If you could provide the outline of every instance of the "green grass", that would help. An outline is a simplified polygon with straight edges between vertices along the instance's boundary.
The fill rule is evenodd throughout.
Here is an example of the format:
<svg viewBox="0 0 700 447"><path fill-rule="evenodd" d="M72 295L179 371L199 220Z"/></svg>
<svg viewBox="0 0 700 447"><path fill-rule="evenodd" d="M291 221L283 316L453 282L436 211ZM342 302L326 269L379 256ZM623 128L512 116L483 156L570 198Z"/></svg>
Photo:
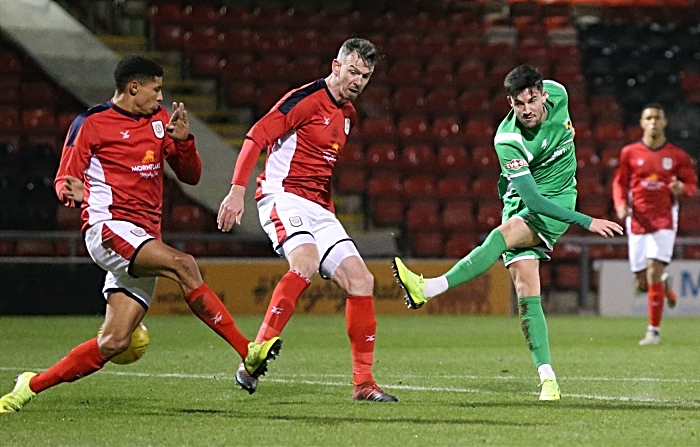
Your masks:
<svg viewBox="0 0 700 447"><path fill-rule="evenodd" d="M130 366L107 365L103 371L71 384L64 384L43 393L18 413L0 416L0 446L89 446L348 445L366 446L457 445L541 446L608 445L700 445L700 357L698 353L700 326L697 319L675 318L664 321L661 346L637 347L647 324L644 319L607 319L591 317L548 317L553 360L563 395L561 403L538 402L538 379L515 317L435 317L419 315L405 317L378 317L375 377L383 387L401 399L398 405L351 401L349 346L342 317L294 317L284 333L284 349L252 396L238 389L232 377L239 359L231 349L194 317L146 317L152 341L145 358ZM87 317L34 318L0 318L0 394L10 391L13 379L20 371L46 369L98 329L102 319ZM254 334L261 318L238 317L238 325L246 334Z"/></svg>

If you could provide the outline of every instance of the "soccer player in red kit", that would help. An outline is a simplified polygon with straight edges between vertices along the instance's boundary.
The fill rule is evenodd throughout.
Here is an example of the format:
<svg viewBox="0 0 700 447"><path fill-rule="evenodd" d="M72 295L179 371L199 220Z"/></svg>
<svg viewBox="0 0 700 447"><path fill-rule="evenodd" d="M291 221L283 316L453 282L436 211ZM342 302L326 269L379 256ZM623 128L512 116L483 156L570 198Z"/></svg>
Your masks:
<svg viewBox="0 0 700 447"><path fill-rule="evenodd" d="M354 244L335 215L331 191L331 175L351 129L356 124L356 112L351 102L357 98L369 81L378 58L375 46L367 40L354 38L343 43L337 57L332 63L330 75L289 92L262 118L248 132L235 166L231 189L221 204L218 217L219 229L229 232L235 222L239 224L244 208L245 187L262 149L267 149L266 169L258 178L256 197L260 222L270 238L277 253L287 259L290 268L275 288L268 309L255 341L261 343L279 335L292 315L297 301L317 271L326 279L332 279L347 293L346 308L346 325L350 340L353 371L353 399L389 402L398 401L395 397L383 391L374 381L372 373L376 325L373 296L374 278L368 270ZM241 387L253 394L259 379L240 366L235 378Z"/></svg>
<svg viewBox="0 0 700 447"><path fill-rule="evenodd" d="M198 184L202 168L193 137L189 132L187 113L182 103L174 103L172 116L160 105L163 69L156 61L139 56L129 56L120 60L115 70L116 92L111 101L94 107L75 119L66 138L54 187L59 199L67 206L75 206L82 201L82 231L90 257L107 272L103 291L106 301L106 314L102 332L96 337L77 346L55 365L42 373L24 372L18 376L14 390L0 399L0 413L18 411L38 393L61 383L74 381L100 370L109 360L129 348L132 333L144 317L151 301L158 275L178 282L192 311L236 350L251 374L263 374L269 361L277 355L282 341L274 337L264 343L251 343L236 327L233 319L219 298L203 281L193 257L162 243L160 229L162 205L164 162L167 161L181 181L188 184Z"/></svg>
<svg viewBox="0 0 700 447"><path fill-rule="evenodd" d="M664 269L671 261L677 228L678 212L678 197L694 195L697 190L697 175L686 153L666 140L665 129L667 122L663 106L655 102L644 106L640 120L640 125L644 131L642 140L624 147L621 152L619 163L613 182L613 199L618 218L626 221L629 244L629 257L631 269L635 276L637 290L648 292L649 324L644 338L639 341L639 345L657 345L660 341L659 332L665 297L670 308L676 305L676 297L671 287L671 281Z"/></svg>

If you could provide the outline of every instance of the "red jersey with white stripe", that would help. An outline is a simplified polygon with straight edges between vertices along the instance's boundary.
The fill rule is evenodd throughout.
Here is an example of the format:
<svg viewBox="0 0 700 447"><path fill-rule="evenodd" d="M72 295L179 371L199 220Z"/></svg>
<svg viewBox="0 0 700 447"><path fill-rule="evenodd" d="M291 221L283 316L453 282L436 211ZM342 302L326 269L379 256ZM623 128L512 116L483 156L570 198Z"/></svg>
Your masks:
<svg viewBox="0 0 700 447"><path fill-rule="evenodd" d="M55 192L65 205L76 206L71 200L63 197L60 192L64 187L66 174L84 181L85 191L81 217L83 234L92 224L109 220L121 220L133 223L160 239L163 187L164 159L171 166L180 180L189 184L197 184L201 175L201 163L192 135L184 142L175 142L166 133L165 127L171 118L168 111L162 107L150 116L134 115L118 107L111 101L94 107L77 117L72 124L65 141L60 164L54 183Z"/></svg>
<svg viewBox="0 0 700 447"><path fill-rule="evenodd" d="M333 212L331 185L331 176L337 161L338 155L344 146L351 127L356 123L356 110L349 101L339 104L328 89L325 79L319 80L289 92L262 118L253 126L246 136L257 150L267 148L265 171L258 177L257 200L270 193L288 192L309 200ZM251 171L256 158L242 154L252 146L245 144L238 162L247 166L236 166L232 183L245 186Z"/></svg>
<svg viewBox="0 0 700 447"><path fill-rule="evenodd" d="M631 203L631 232L637 234L645 234L664 229L674 229L678 214L677 200L671 192L670 185L674 176L684 184L684 195L694 195L697 190L698 178L688 156L683 150L668 142L656 150L649 148L641 140L622 148L619 163L613 182L613 197L616 210L624 204Z"/></svg>

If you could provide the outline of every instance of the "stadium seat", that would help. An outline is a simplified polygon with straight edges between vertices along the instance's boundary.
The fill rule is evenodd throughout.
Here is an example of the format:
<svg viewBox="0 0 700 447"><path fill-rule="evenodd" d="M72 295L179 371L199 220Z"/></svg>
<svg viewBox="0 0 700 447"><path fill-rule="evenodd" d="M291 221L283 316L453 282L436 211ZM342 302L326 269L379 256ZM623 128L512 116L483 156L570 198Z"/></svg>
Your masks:
<svg viewBox="0 0 700 447"><path fill-rule="evenodd" d="M263 84L270 82L283 81L287 79L287 75L289 63L285 56L277 55L273 55L269 56L264 56L255 63L252 74L252 78L256 83Z"/></svg>
<svg viewBox="0 0 700 447"><path fill-rule="evenodd" d="M465 136L472 145L487 145L492 146L493 142L493 138L495 134L495 130L490 119L481 118L479 119L470 119L467 123L465 130ZM479 160L482 164L487 163L479 158L474 158L474 150L472 150L472 160ZM490 147L491 152L495 153L492 147ZM478 157L481 157L481 152Z"/></svg>
<svg viewBox="0 0 700 447"><path fill-rule="evenodd" d="M422 87L414 86L399 87L395 92L392 99L392 104L394 109L404 112L418 109L419 110L425 106L426 102L425 92Z"/></svg>
<svg viewBox="0 0 700 447"><path fill-rule="evenodd" d="M635 142L642 139L643 135L643 129L637 125L628 126L625 130L625 141L630 143Z"/></svg>
<svg viewBox="0 0 700 447"><path fill-rule="evenodd" d="M457 99L458 97L457 90L451 87L443 86L439 86L431 90L426 97L426 110L436 113L449 113L457 108Z"/></svg>
<svg viewBox="0 0 700 447"><path fill-rule="evenodd" d="M588 196L580 195L577 201L578 210L582 213L595 218L609 218L610 211L612 207L612 199L606 195Z"/></svg>
<svg viewBox="0 0 700 447"><path fill-rule="evenodd" d="M489 89L483 88L471 88L462 92L458 98L456 106L459 111L466 112L477 112L487 110L490 106L490 93Z"/></svg>
<svg viewBox="0 0 700 447"><path fill-rule="evenodd" d="M394 139L396 136L396 130L393 117L384 115L386 116L368 117L362 121L362 136L371 139Z"/></svg>
<svg viewBox="0 0 700 447"><path fill-rule="evenodd" d="M392 64L387 73L387 80L392 84L397 86L414 85L417 83L423 83L423 77L422 66L419 60L415 59L404 59L396 61Z"/></svg>
<svg viewBox="0 0 700 447"><path fill-rule="evenodd" d="M578 264L564 264L560 263L555 266L553 275L555 284L557 288L566 290L579 289L581 285L581 279L580 268Z"/></svg>
<svg viewBox="0 0 700 447"><path fill-rule="evenodd" d="M431 132L433 139L442 143L453 142L457 143L463 139L462 133L464 129L461 125L460 120L458 116L439 116L434 120Z"/></svg>
<svg viewBox="0 0 700 447"><path fill-rule="evenodd" d="M461 175L462 176L450 176L442 178L438 181L437 188L437 193L440 198L447 199L463 199L471 194L469 179L465 176Z"/></svg>
<svg viewBox="0 0 700 447"><path fill-rule="evenodd" d="M441 257L443 253L443 236L441 232L421 231L412 234L413 240L413 256L418 257Z"/></svg>
<svg viewBox="0 0 700 447"><path fill-rule="evenodd" d="M497 200L482 200L478 202L478 207L476 223L476 230L483 232L489 231L501 224L502 209L503 205L501 201L496 199Z"/></svg>
<svg viewBox="0 0 700 447"><path fill-rule="evenodd" d="M450 200L445 203L442 212L442 228L447 232L466 231L472 229L474 226L475 220L473 210L473 203L468 200Z"/></svg>
<svg viewBox="0 0 700 447"><path fill-rule="evenodd" d="M57 133L56 117L53 109L45 109L23 109L21 116L21 125L23 133L28 133L53 134Z"/></svg>
<svg viewBox="0 0 700 447"><path fill-rule="evenodd" d="M180 50L182 47L183 38L186 31L182 25L173 23L173 24L166 23L155 26L155 45L158 50Z"/></svg>
<svg viewBox="0 0 700 447"><path fill-rule="evenodd" d="M347 141L339 154L336 169L342 169L350 167L362 167L365 163L365 155L362 144L352 141Z"/></svg>
<svg viewBox="0 0 700 447"><path fill-rule="evenodd" d="M226 65L227 61L220 56L219 53L199 52L195 52L192 56L192 76L196 78L213 77L218 77L223 67Z"/></svg>
<svg viewBox="0 0 700 447"><path fill-rule="evenodd" d="M183 34L181 45L186 56L191 56L200 52L212 52L225 49L224 44L224 34L219 32L216 27L212 26L195 27L192 31L188 31Z"/></svg>
<svg viewBox="0 0 700 447"><path fill-rule="evenodd" d="M432 172L437 166L437 160L433 150L428 144L409 144L403 148L401 156L403 167L408 170L424 172Z"/></svg>
<svg viewBox="0 0 700 447"><path fill-rule="evenodd" d="M324 76L325 72L323 71L324 65L318 57L310 56L303 56L297 58L288 64L287 78L291 81L301 85L306 83L311 82ZM363 100L366 93L363 90L362 96Z"/></svg>
<svg viewBox="0 0 700 447"><path fill-rule="evenodd" d="M292 89L287 83L267 83L261 88L256 90L256 108L259 115L266 113Z"/></svg>
<svg viewBox="0 0 700 447"><path fill-rule="evenodd" d="M176 205L172 207L171 216L171 222L173 226L167 230L170 231L183 232L203 232L207 226L207 220L201 208L195 205Z"/></svg>
<svg viewBox="0 0 700 447"><path fill-rule="evenodd" d="M418 174L409 176L403 179L402 186L402 193L406 200L410 201L433 196L437 194L437 186L435 178L432 174Z"/></svg>
<svg viewBox="0 0 700 447"><path fill-rule="evenodd" d="M366 153L366 164L371 170L382 169L393 169L400 170L401 164L400 154L396 145L392 143L376 143L369 146Z"/></svg>
<svg viewBox="0 0 700 447"><path fill-rule="evenodd" d="M601 155L601 163L602 167L610 171L614 171L617 167L619 163L619 158L620 154L621 146L617 148L610 148L604 149Z"/></svg>
<svg viewBox="0 0 700 447"><path fill-rule="evenodd" d="M311 29L307 30L301 30L291 35L285 53L294 55L307 56L314 53L318 49L319 41L322 39L317 31Z"/></svg>
<svg viewBox="0 0 700 447"><path fill-rule="evenodd" d="M438 230L440 225L440 220L439 205L436 201L417 200L409 203L406 215L406 227L413 232L429 229L434 230Z"/></svg>
<svg viewBox="0 0 700 447"><path fill-rule="evenodd" d="M397 202L401 192L401 186L400 174L396 172L379 171L379 172L374 173L368 182L367 191L371 199L378 198L384 198L391 197L393 201Z"/></svg>
<svg viewBox="0 0 700 447"><path fill-rule="evenodd" d="M0 49L0 74L5 75L15 75L20 76L22 73L23 64L21 55L11 50L4 49Z"/></svg>
<svg viewBox="0 0 700 447"><path fill-rule="evenodd" d="M430 61L426 67L425 71L424 80L427 85L435 85L437 86L451 83L454 79L454 69L452 60L448 59L438 58Z"/></svg>
<svg viewBox="0 0 700 447"><path fill-rule="evenodd" d="M5 135L16 134L20 132L20 119L18 110L10 108L0 108L0 135L2 140L6 140Z"/></svg>
<svg viewBox="0 0 700 447"><path fill-rule="evenodd" d="M231 82L240 82L243 80L250 80L252 77L255 59L251 53L241 53L237 54L230 54L222 61L223 65L220 69L220 75L222 78Z"/></svg>
<svg viewBox="0 0 700 447"><path fill-rule="evenodd" d="M596 167L600 165L601 160L594 148L590 146L585 146L581 145L576 147L577 169ZM578 128L576 128L576 133L578 137Z"/></svg>
<svg viewBox="0 0 700 447"><path fill-rule="evenodd" d="M251 47L260 54L283 54L286 52L286 48L288 41L288 37L287 33L281 30L266 30L255 33L251 42Z"/></svg>
<svg viewBox="0 0 700 447"><path fill-rule="evenodd" d="M418 41L417 35L411 32L400 32L402 33L397 33L390 37L384 50L388 56L395 57L407 54L415 54L417 50L419 42Z"/></svg>
<svg viewBox="0 0 700 447"><path fill-rule="evenodd" d="M476 146L472 148L471 155L471 161L470 165L476 169L483 170L499 170L500 166L495 149L491 146Z"/></svg>
<svg viewBox="0 0 700 447"><path fill-rule="evenodd" d="M234 81L230 83L227 93L227 103L232 106L255 106L257 100L256 95L256 86L254 82L242 80L240 81Z"/></svg>
<svg viewBox="0 0 700 447"><path fill-rule="evenodd" d="M447 238L444 246L445 250L444 256L447 258L459 259L464 257L478 245L478 234L474 232L467 232L467 228L459 232L453 233Z"/></svg>
<svg viewBox="0 0 700 447"><path fill-rule="evenodd" d="M397 129L400 136L406 143L426 141L430 135L429 130L429 123L427 117L423 115L411 115L402 116L397 125Z"/></svg>
<svg viewBox="0 0 700 447"><path fill-rule="evenodd" d="M469 155L465 147L458 145L444 145L439 147L438 152L438 164L443 170L450 171L460 171L469 166Z"/></svg>
<svg viewBox="0 0 700 447"><path fill-rule="evenodd" d="M372 202L372 221L375 226L395 226L402 225L405 221L403 205L403 202L389 198L378 198Z"/></svg>
<svg viewBox="0 0 700 447"><path fill-rule="evenodd" d="M333 176L335 180L339 192L344 193L364 193L366 186L366 172L364 168L358 167L349 167L351 168L337 169Z"/></svg>
<svg viewBox="0 0 700 447"><path fill-rule="evenodd" d="M598 173L600 171L595 171L595 175L592 171L588 171L582 174L580 170L576 178L577 182L577 186L576 187L579 194L579 197L597 195L603 195L605 192L604 186Z"/></svg>
<svg viewBox="0 0 700 447"><path fill-rule="evenodd" d="M441 55L449 56L451 48L451 40L450 35L440 31L431 32L423 38L418 48L418 54L423 57L433 57Z"/></svg>
<svg viewBox="0 0 700 447"><path fill-rule="evenodd" d="M36 82L22 82L20 86L23 108L43 108L47 109L55 106L59 101L59 96L55 87L50 83L42 81Z"/></svg>

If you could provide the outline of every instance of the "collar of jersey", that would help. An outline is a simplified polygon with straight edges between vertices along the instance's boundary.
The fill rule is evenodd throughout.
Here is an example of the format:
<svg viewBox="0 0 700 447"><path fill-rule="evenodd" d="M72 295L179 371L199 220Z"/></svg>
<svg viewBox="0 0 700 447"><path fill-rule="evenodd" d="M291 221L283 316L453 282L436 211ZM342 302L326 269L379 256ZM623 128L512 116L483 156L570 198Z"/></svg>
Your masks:
<svg viewBox="0 0 700 447"><path fill-rule="evenodd" d="M322 78L318 81L322 83L325 90L329 98L335 105L338 109L342 108L342 105L337 102L334 97L330 91L326 82L324 78Z"/></svg>
<svg viewBox="0 0 700 447"><path fill-rule="evenodd" d="M114 104L112 100L105 104L110 108L119 113L129 118L133 119L137 121L141 119L142 118L146 118L146 116L145 116L134 114L125 110Z"/></svg>

